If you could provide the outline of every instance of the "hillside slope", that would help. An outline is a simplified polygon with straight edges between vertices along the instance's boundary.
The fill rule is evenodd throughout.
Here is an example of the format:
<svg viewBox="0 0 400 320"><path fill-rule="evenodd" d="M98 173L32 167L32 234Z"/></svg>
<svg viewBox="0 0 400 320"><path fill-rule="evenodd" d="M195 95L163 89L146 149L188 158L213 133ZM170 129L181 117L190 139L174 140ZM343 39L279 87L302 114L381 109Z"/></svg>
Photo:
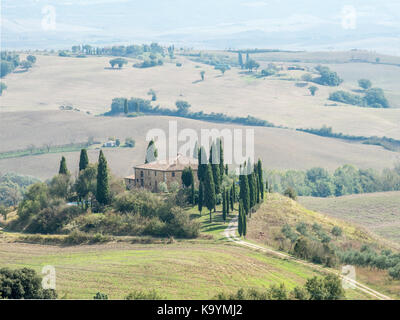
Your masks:
<svg viewBox="0 0 400 320"><path fill-rule="evenodd" d="M144 69L132 68L133 59L129 59L129 64L120 70L108 68L110 57L69 58L65 57L38 55L36 65L28 72L10 74L4 80L8 88L0 99L1 105L0 111L55 110L61 105L68 105L97 114L107 112L113 97L135 97L148 98L147 93L151 87L157 92L157 103L164 107L174 108L176 100L186 100L191 103L193 111L216 112L228 113L233 116L245 116L249 114L269 121L278 125L300 128L314 127L319 128L324 124L333 127L334 131L355 135L372 136L386 136L400 139L400 131L397 126L400 121L399 99L390 100L394 108L384 110L358 107L340 104L335 107L327 107L329 93L341 89L356 89L353 83L345 83L339 87L318 86L320 91L313 98L306 87L295 86L305 72L285 72L279 77L256 78L237 68L228 71L223 75L211 66L190 61L183 57L178 57L177 61L183 62L183 67L176 67L175 63L166 63L162 66ZM391 83L388 89L392 92L398 92L399 88L392 84L399 81L398 67L378 65L370 74L386 76L390 74ZM363 74L359 70L370 69L370 65L364 66L344 64L345 68L350 68L354 77L362 78ZM205 81L199 81L201 70L205 71Z"/></svg>
<svg viewBox="0 0 400 320"><path fill-rule="evenodd" d="M299 202L307 208L328 214L330 216L342 219L364 227L374 233L391 241L395 242L400 245L400 192L384 192L378 193L352 195L333 198L324 198L300 197Z"/></svg>
<svg viewBox="0 0 400 320"><path fill-rule="evenodd" d="M95 117L78 112L66 111L39 111L29 112L1 113L1 120L0 135L3 140L0 146L0 152L22 149L26 149L30 144L39 147L47 144L56 145L84 142L90 137L103 143L110 137L119 138L123 143L126 137L131 137L135 139L136 145L134 149L127 148L105 149L105 154L112 171L119 176L125 176L132 173L132 167L143 162L145 157L146 139L146 133L150 130L156 128L162 129L169 136L169 121L177 121L178 131L188 128L195 130L200 138L202 129L229 129L233 134L233 129L242 129L244 141L246 129L254 129L255 135L255 154L256 158L260 157L269 168L284 169L290 168L297 169L306 169L317 166L333 170L344 164L353 164L361 168L372 168L381 169L385 167L392 167L399 153L389 151L377 146L364 145L351 143L336 139L322 137L292 130L260 127L248 127L199 121L181 118L149 116L135 118L113 117ZM61 154L46 154L44 155L5 159L0 160L0 172L7 172L13 171L22 174L32 175L41 178L51 178L58 170ZM79 152L65 153L69 170L73 173L77 171ZM98 150L89 150L90 161L96 161L98 156ZM226 154L224 158L228 159L226 147Z"/></svg>
<svg viewBox="0 0 400 320"><path fill-rule="evenodd" d="M304 237L309 241L313 241L312 246L317 246L325 236L329 237L328 245L336 250L345 251L350 249L359 250L364 244L378 252L384 249L390 249L397 253L398 246L386 241L363 228L354 224L338 218L330 217L324 214L306 209L302 205L297 202L278 194L269 194L266 200L257 211L250 218L248 224L248 232L247 239L273 248L277 250L281 250L292 253L294 249L294 243L290 241L284 233L282 228L287 226L291 229L290 233L297 235L297 239ZM364 267L356 267L356 276L359 281L380 292L393 297L399 297L400 280L389 279L387 270L377 270L376 268ZM342 230L342 234L338 236L332 234L333 227L338 227Z"/></svg>

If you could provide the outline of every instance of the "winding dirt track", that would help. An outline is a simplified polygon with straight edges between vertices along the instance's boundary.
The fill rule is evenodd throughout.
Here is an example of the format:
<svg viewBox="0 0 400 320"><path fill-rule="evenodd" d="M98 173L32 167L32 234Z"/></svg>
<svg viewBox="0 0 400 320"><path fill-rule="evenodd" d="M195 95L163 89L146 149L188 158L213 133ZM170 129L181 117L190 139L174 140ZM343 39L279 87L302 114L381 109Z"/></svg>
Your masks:
<svg viewBox="0 0 400 320"><path fill-rule="evenodd" d="M241 239L236 236L237 224L238 217L234 217L228 225L228 226L223 232L226 238L231 241L239 245L245 246L265 253L274 255L284 259L289 259L298 263L326 273L330 273L337 274L341 279L345 280L359 290L370 295L379 300L391 300L393 299L372 289L364 285L357 281L340 274L335 270L324 268L318 265L301 260L295 258L287 254L271 249L267 248L245 241Z"/></svg>

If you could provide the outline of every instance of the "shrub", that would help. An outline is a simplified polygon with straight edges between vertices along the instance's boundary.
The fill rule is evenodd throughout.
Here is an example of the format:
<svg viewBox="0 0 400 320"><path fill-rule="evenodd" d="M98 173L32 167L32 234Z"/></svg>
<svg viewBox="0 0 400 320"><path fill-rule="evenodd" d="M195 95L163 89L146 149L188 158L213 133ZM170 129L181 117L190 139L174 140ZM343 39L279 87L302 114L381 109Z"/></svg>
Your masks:
<svg viewBox="0 0 400 320"><path fill-rule="evenodd" d="M284 192L284 194L285 196L290 198L294 200L298 199L297 198L297 194L293 187L288 187Z"/></svg>
<svg viewBox="0 0 400 320"><path fill-rule="evenodd" d="M368 90L367 89L364 99L365 104L368 106L376 108L389 108L390 106L386 98L382 89L380 88L372 88Z"/></svg>
<svg viewBox="0 0 400 320"><path fill-rule="evenodd" d="M307 280L305 287L308 293L311 300L336 300L343 299L345 296L344 290L342 287L341 281L339 277L335 275L328 275L323 278L319 278L315 277Z"/></svg>
<svg viewBox="0 0 400 320"><path fill-rule="evenodd" d="M97 292L95 296L92 298L95 300L108 300L108 295L100 292Z"/></svg>
<svg viewBox="0 0 400 320"><path fill-rule="evenodd" d="M125 139L125 146L131 148L135 147L135 140L129 137Z"/></svg>
<svg viewBox="0 0 400 320"><path fill-rule="evenodd" d="M332 71L327 67L321 66L317 66L315 69L319 72L320 76L321 77L317 78L312 80L317 83L322 85L333 86L339 86L343 81L337 74L337 73Z"/></svg>
<svg viewBox="0 0 400 320"><path fill-rule="evenodd" d="M12 270L7 268L0 268L0 297L3 299L56 299L57 295L56 291L51 289L42 289L41 283L41 279L33 269L25 268Z"/></svg>
<svg viewBox="0 0 400 320"><path fill-rule="evenodd" d="M307 225L303 222L299 222L296 226L296 230L301 234L304 236L306 236L308 234L307 229Z"/></svg>
<svg viewBox="0 0 400 320"><path fill-rule="evenodd" d="M338 91L331 93L329 96L329 100L348 104L361 106L363 102L363 100L361 96L353 94L343 91Z"/></svg>
<svg viewBox="0 0 400 320"><path fill-rule="evenodd" d="M125 300L161 300L165 299L154 289L149 291L136 290L132 292L125 297Z"/></svg>
<svg viewBox="0 0 400 320"><path fill-rule="evenodd" d="M358 82L359 86L365 90L367 90L371 88L372 84L370 80L366 79L362 79L358 80Z"/></svg>
<svg viewBox="0 0 400 320"><path fill-rule="evenodd" d="M390 276L394 279L395 279L399 280L400 278L400 261L397 265L391 268L389 268L388 272Z"/></svg>
<svg viewBox="0 0 400 320"><path fill-rule="evenodd" d="M67 57L70 55L68 53L64 51L61 51L57 54L61 57Z"/></svg>
<svg viewBox="0 0 400 320"><path fill-rule="evenodd" d="M113 69L115 65L118 65L119 69L120 68L124 67L122 66L128 63L128 61L126 59L122 58L114 58L116 59L111 59L109 62L109 63Z"/></svg>
<svg viewBox="0 0 400 320"><path fill-rule="evenodd" d="M1 82L0 83L0 97L2 95L3 91L7 89L7 85L5 83Z"/></svg>
<svg viewBox="0 0 400 320"><path fill-rule="evenodd" d="M31 233L52 234L61 232L63 226L70 222L74 218L80 215L83 211L79 207L73 206L66 206L62 201L52 203L48 208L44 208L37 213L26 226L25 231Z"/></svg>
<svg viewBox="0 0 400 320"><path fill-rule="evenodd" d="M334 226L331 231L332 235L335 235L333 236L337 237L341 236L343 231L340 227L336 226Z"/></svg>

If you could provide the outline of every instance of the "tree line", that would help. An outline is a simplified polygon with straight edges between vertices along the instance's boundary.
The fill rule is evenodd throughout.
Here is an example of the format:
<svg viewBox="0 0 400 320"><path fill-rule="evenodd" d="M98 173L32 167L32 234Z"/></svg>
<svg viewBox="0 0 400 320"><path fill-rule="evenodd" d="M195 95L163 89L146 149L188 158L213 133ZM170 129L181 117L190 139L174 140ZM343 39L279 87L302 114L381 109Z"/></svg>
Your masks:
<svg viewBox="0 0 400 320"><path fill-rule="evenodd" d="M250 126L275 127L275 125L265 120L248 115L247 117L235 117L220 113L204 113L203 111L197 112L191 112L190 109L191 105L185 101L177 101L176 104L177 108L175 109L162 108L158 105L154 107L151 105L151 101L139 98L133 98L129 99L123 98L114 98L112 101L110 110L103 115L108 116L113 116L123 114L127 116L138 116L148 114L170 116L182 117L190 119L207 121L212 122L232 123Z"/></svg>
<svg viewBox="0 0 400 320"><path fill-rule="evenodd" d="M62 157L60 162L58 174L48 181L35 183L28 188L22 200L18 205L17 214L17 219L11 221L5 227L11 230L22 231L30 233L52 234L59 233L72 235L82 239L88 239L85 234L96 235L129 235L133 236L146 235L164 237L194 238L199 234L199 224L195 221L191 220L181 203L186 203L185 193L173 193L164 198L145 190L127 190L122 180L116 178L110 173L104 153L100 151L97 163L89 163L86 149L82 149L79 162L79 173L74 179L68 168L66 158Z"/></svg>
<svg viewBox="0 0 400 320"><path fill-rule="evenodd" d="M396 165L393 169L386 168L380 172L373 169L359 169L352 165L345 165L338 168L332 173L323 168L315 167L305 171L297 170L288 170L284 171L274 170L267 170L265 174L272 192L284 193L288 188L292 188L300 196L308 196L321 197L338 196L354 194L390 191L396 191L400 190L400 165Z"/></svg>

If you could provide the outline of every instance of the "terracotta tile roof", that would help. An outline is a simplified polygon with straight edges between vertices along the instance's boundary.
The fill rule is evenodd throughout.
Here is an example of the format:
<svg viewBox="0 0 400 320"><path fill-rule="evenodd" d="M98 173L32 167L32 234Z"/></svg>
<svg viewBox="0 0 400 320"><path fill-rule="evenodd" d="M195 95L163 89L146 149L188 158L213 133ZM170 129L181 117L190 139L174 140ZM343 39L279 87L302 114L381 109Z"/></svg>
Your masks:
<svg viewBox="0 0 400 320"><path fill-rule="evenodd" d="M197 170L198 168L198 160L190 157L187 157L179 153L176 158L164 160L160 160L145 164L135 166L135 169L143 169L161 171L181 171L185 168L190 166L192 169Z"/></svg>
<svg viewBox="0 0 400 320"><path fill-rule="evenodd" d="M131 175L126 177L123 179L131 180L135 180L135 175Z"/></svg>

